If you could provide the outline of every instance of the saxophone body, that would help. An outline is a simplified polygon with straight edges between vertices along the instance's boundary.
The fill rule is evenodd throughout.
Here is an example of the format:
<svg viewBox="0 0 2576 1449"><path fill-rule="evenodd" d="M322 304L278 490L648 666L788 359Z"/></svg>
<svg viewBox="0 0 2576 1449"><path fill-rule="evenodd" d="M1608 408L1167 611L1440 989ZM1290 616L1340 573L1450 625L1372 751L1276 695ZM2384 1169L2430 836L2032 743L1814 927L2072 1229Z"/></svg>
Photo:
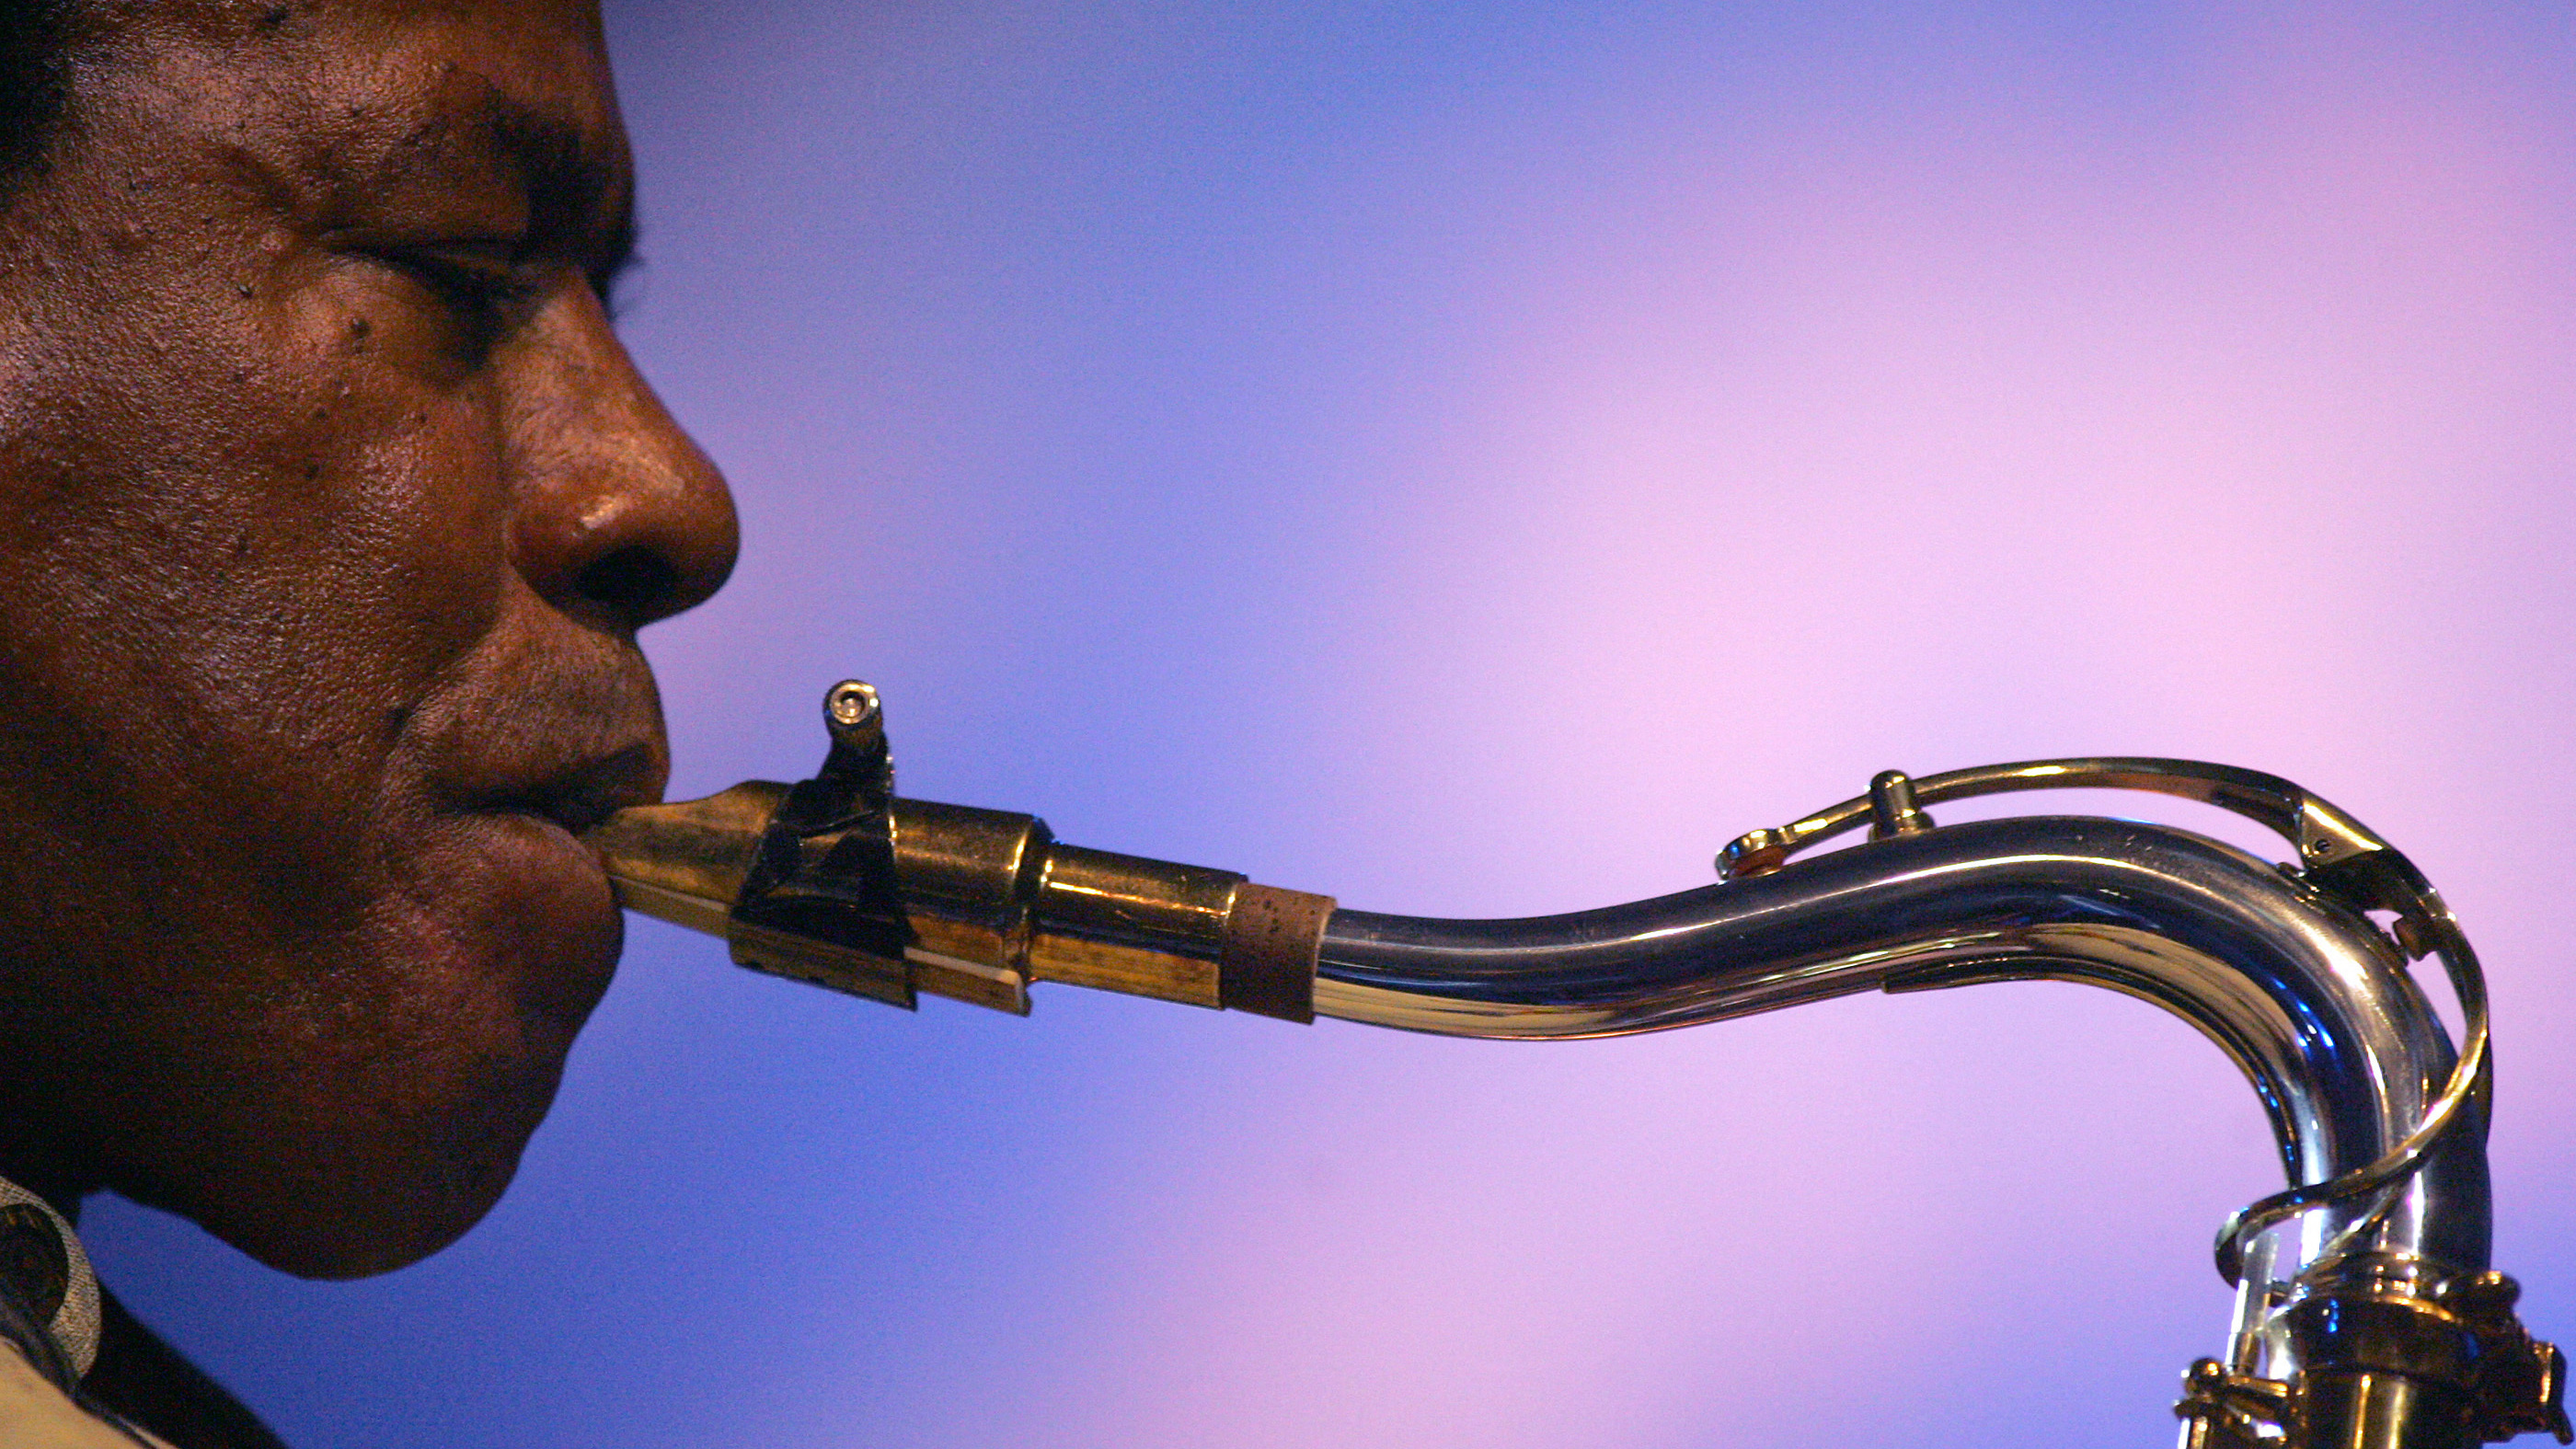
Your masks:
<svg viewBox="0 0 2576 1449"><path fill-rule="evenodd" d="M1498 1038L1591 1037L1678 1028L1870 990L1905 992L2037 978L2088 983L2151 1001L2195 1025L2243 1071L2268 1115L2288 1186L2230 1218L2215 1254L2237 1297L2224 1350L2191 1366L2177 1407L2183 1449L2455 1449L2542 1431L2568 1442L2563 1355L2526 1334L2514 1313L2516 1285L2491 1267L2486 1128L2491 1092L2484 985L2474 953L2436 892L2399 853L2340 810L2278 777L2194 762L2122 759L2033 762L1912 779L1890 771L1863 796L1727 846L1715 885L1606 909L1519 920L1439 920L1338 910L1329 898L1257 885L1236 874L1060 845L1035 817L896 797L877 695L852 680L826 696L831 749L815 778L790 786L751 782L705 800L621 811L591 837L628 908L727 938L738 963L907 1007L924 991L1023 1013L1036 982L1067 983L1303 1021L1319 1016L1437 1034ZM1937 828L1926 807L1973 794L2066 787L2143 789L2200 800L2255 818L2289 841L2297 864L2278 867L2190 831L2097 817L2021 816ZM2465 1020L2456 1044L2409 968L2438 959ZM1852 848L1793 861L1809 844L1865 826L1871 838Z"/></svg>

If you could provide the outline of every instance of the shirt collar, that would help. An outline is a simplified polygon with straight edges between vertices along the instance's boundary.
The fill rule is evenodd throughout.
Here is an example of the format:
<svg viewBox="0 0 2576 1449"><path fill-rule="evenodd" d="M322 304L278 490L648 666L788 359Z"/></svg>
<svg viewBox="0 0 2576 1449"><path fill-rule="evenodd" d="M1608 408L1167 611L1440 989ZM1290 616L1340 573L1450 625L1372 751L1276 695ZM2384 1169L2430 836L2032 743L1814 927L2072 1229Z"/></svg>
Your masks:
<svg viewBox="0 0 2576 1449"><path fill-rule="evenodd" d="M99 1284L72 1225L40 1197L0 1177L0 1292L8 1293L49 1334L77 1374L86 1374L98 1355L101 1322Z"/></svg>

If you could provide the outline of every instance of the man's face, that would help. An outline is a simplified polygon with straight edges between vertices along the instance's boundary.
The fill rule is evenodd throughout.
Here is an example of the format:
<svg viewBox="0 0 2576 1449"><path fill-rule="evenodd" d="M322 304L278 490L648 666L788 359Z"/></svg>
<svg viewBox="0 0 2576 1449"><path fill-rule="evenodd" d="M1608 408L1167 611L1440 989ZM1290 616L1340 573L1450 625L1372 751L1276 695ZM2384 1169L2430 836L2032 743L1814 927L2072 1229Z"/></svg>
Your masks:
<svg viewBox="0 0 2576 1449"><path fill-rule="evenodd" d="M658 795L667 768L658 704L633 631L712 592L731 564L735 525L720 478L659 407L612 335L599 294L627 246L629 162L588 0L301 0L297 3L111 3L79 41L67 127L0 229L0 1167L65 1189L107 1185L182 1213L276 1267L335 1276L397 1267L452 1241L497 1198L553 1092L569 1042L608 981L621 936L607 884L572 831L612 807Z"/></svg>

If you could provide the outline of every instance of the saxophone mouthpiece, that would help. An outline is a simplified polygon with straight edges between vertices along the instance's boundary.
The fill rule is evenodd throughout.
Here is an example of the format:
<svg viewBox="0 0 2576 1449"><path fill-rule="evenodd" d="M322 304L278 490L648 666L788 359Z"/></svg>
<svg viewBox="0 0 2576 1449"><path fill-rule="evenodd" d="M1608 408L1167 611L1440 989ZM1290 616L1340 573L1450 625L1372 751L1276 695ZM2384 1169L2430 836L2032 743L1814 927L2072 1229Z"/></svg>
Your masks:
<svg viewBox="0 0 2576 1449"><path fill-rule="evenodd" d="M824 700L832 747L816 777L792 786L751 780L704 799L624 809L588 834L625 908L728 940L736 963L911 1009L923 992L1025 1015L1030 985L1044 980L1305 1022L1312 1021L1317 954L1335 904L1329 897L1259 885L1231 872L1062 845L1036 816L897 798L876 691L860 681L840 682Z"/></svg>

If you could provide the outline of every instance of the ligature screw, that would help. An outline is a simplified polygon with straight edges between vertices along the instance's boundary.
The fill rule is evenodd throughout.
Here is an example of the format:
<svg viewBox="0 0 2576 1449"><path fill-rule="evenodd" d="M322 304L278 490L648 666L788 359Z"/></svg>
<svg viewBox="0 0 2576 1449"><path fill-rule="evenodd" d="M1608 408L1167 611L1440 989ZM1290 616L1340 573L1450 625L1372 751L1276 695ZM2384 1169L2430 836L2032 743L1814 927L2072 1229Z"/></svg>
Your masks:
<svg viewBox="0 0 2576 1449"><path fill-rule="evenodd" d="M847 728L863 724L879 707L879 698L873 686L860 680L844 680L835 685L827 694L825 704L827 715L832 723Z"/></svg>

